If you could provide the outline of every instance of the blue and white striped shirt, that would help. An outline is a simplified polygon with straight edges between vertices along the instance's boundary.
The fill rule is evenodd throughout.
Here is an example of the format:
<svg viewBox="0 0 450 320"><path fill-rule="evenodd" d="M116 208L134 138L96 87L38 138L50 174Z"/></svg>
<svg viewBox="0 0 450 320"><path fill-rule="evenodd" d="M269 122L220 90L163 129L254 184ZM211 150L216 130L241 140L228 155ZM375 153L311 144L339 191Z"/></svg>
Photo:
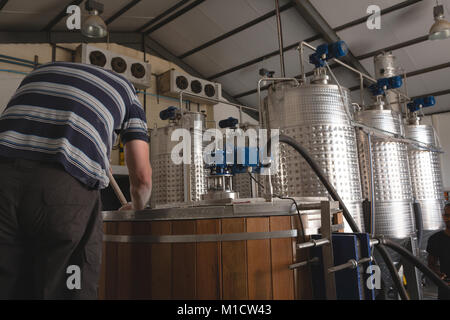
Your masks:
<svg viewBox="0 0 450 320"><path fill-rule="evenodd" d="M111 150L117 136L115 132L121 131L122 143L137 139L149 142L145 113L137 97L133 86L126 78L99 67L76 63L58 62L41 66L29 74L22 82L0 117L0 156L5 157L60 163L67 172L90 188L97 189L105 188L109 183L107 172Z"/></svg>

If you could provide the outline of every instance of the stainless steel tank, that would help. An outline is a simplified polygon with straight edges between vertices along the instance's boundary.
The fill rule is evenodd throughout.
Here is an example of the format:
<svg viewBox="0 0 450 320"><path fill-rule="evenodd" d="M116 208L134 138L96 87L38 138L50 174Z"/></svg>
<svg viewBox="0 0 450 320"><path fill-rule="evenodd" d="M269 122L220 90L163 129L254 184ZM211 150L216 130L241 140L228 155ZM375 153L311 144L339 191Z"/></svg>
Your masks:
<svg viewBox="0 0 450 320"><path fill-rule="evenodd" d="M318 162L337 191L360 228L364 231L364 224L362 206L362 197L355 130L350 122L345 109L350 106L350 95L348 90L343 87L343 98L337 85L327 84L326 80L321 83L306 84L296 87L290 83L278 83L270 87L265 105L267 115L265 120L272 129L280 129L280 132L292 137L304 146ZM272 176L273 192L282 195L307 197L322 196L329 196L328 192L303 158L290 147L281 143L280 148L280 159L277 174ZM345 230L350 231L347 225Z"/></svg>
<svg viewBox="0 0 450 320"><path fill-rule="evenodd" d="M156 128L151 130L150 139L150 159L153 171L153 182L152 195L150 203L153 208L158 206L170 204L174 206L178 203L182 203L200 201L202 195L207 192L207 173L204 166L203 157L203 149L202 137L205 127L205 114L197 112L189 112L184 113L179 120L173 121L166 127ZM191 144L191 160L190 164L175 164L172 160L171 155L173 148L181 141L171 141L172 132L182 127L190 132Z"/></svg>
<svg viewBox="0 0 450 320"><path fill-rule="evenodd" d="M406 143L395 141L372 135L371 139L373 180L375 203L375 234L398 239L409 237L415 233L415 226L412 203L413 199L408 160L408 147ZM387 136L401 135L403 125L400 116L394 111L378 106L373 109L356 112L356 120L362 124L388 132ZM358 135L358 145L360 157L360 166L362 175L363 194L365 198L371 199L371 171L368 135L360 129Z"/></svg>
<svg viewBox="0 0 450 320"><path fill-rule="evenodd" d="M424 230L438 230L444 228L444 224L441 216L443 211L444 201L443 186L442 182L440 161L438 153L418 148L419 147L409 146L409 160L413 192L414 197L419 203L421 207ZM414 123L405 126L406 137L436 147L438 146L435 136L434 127L427 125L422 125L418 123Z"/></svg>
<svg viewBox="0 0 450 320"><path fill-rule="evenodd" d="M388 78L399 75L403 72L398 68L396 61L396 57L390 52L382 52L374 57L374 67L375 75L376 79L384 78ZM386 91L386 100L390 106L393 111L397 112L401 112L401 104L399 104L400 98L397 94L390 90Z"/></svg>

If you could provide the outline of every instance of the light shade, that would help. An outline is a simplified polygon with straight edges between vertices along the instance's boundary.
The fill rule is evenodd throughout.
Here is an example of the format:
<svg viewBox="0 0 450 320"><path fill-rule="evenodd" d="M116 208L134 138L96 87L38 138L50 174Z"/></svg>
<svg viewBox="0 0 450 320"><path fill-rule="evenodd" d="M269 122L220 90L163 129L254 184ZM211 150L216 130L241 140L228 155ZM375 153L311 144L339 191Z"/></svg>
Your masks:
<svg viewBox="0 0 450 320"><path fill-rule="evenodd" d="M450 37L450 24L449 22L445 20L444 13L444 9L443 5L438 5L433 8L433 14L435 21L435 22L430 29L428 39L430 40L445 39Z"/></svg>
<svg viewBox="0 0 450 320"><path fill-rule="evenodd" d="M428 39L430 40L445 39L450 37L450 22L447 21L442 19L437 19L430 29L429 35Z"/></svg>
<svg viewBox="0 0 450 320"><path fill-rule="evenodd" d="M98 16L98 12L95 10L91 12L88 18L83 22L81 29L82 34L90 38L103 38L107 36L108 34L107 27L105 23L102 18Z"/></svg>

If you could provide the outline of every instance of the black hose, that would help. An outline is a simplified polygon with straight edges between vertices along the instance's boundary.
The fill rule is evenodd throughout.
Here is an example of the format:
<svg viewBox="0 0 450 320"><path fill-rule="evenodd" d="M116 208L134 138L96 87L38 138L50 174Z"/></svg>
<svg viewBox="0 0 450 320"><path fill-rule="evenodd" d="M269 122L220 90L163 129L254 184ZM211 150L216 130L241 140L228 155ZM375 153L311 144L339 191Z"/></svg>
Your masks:
<svg viewBox="0 0 450 320"><path fill-rule="evenodd" d="M410 252L401 246L391 240L383 238L379 238L380 244L385 245L389 247L398 253L404 258L416 267L439 287L445 291L450 294L450 286L446 284L443 280L439 278L439 276L421 261Z"/></svg>
<svg viewBox="0 0 450 320"><path fill-rule="evenodd" d="M417 234L418 247L420 248L421 247L421 243L423 236L423 220L421 207L420 203L416 202L413 205L415 221L416 222Z"/></svg>
<svg viewBox="0 0 450 320"><path fill-rule="evenodd" d="M287 144L294 148L306 161L310 166L330 194L334 201L338 201L343 212L344 217L350 226L353 232L357 233L361 232L358 226L345 205L337 192L331 183L330 183L322 169L310 155L308 151L301 145L291 137L281 134L279 136L279 141Z"/></svg>
<svg viewBox="0 0 450 320"><path fill-rule="evenodd" d="M288 136L281 134L279 137L279 142L285 143L294 148L305 160L318 177L329 193L334 200L339 202L340 206L343 211L344 216L346 220L350 226L353 232L357 233L361 232L358 226L348 210L337 192L331 183L330 183L322 169L316 162L305 148L292 138ZM391 277L393 278L398 291L403 299L408 298L404 287L401 281L402 280L398 280L399 276L395 269L395 267L387 251L385 251L386 255L385 254L386 258L383 257L386 262L386 264L391 272ZM271 141L269 138L268 147L269 149ZM394 266L393 271L391 271L391 266Z"/></svg>
<svg viewBox="0 0 450 320"><path fill-rule="evenodd" d="M383 259L390 273L391 277L398 292L402 300L410 300L405 288L394 264L388 252L385 247L381 244L379 244L376 248L379 252Z"/></svg>

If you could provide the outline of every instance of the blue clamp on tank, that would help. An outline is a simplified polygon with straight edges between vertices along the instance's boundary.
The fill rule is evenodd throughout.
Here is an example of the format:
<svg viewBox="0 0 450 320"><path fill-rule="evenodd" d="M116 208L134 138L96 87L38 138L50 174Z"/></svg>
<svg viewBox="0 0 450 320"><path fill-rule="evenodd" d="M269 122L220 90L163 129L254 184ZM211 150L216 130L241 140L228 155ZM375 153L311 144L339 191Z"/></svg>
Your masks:
<svg viewBox="0 0 450 320"><path fill-rule="evenodd" d="M316 68L322 67L325 65L325 61L329 60L333 58L339 58L345 56L348 52L348 47L345 42L341 40L330 44L324 44L320 45L316 48L316 52L309 56L309 62L315 65Z"/></svg>
<svg viewBox="0 0 450 320"><path fill-rule="evenodd" d="M219 122L219 127L222 128L236 128L236 127L238 123L238 119L231 117L228 118L220 121Z"/></svg>
<svg viewBox="0 0 450 320"><path fill-rule="evenodd" d="M422 108L434 106L436 102L434 96L426 96L428 97L417 98L415 99L407 105L407 106L410 111L411 112L415 112L419 110L422 106Z"/></svg>
<svg viewBox="0 0 450 320"><path fill-rule="evenodd" d="M174 120L176 117L176 111L179 109L173 106L171 106L166 109L161 111L160 114L160 119L163 120L168 120L166 119Z"/></svg>

